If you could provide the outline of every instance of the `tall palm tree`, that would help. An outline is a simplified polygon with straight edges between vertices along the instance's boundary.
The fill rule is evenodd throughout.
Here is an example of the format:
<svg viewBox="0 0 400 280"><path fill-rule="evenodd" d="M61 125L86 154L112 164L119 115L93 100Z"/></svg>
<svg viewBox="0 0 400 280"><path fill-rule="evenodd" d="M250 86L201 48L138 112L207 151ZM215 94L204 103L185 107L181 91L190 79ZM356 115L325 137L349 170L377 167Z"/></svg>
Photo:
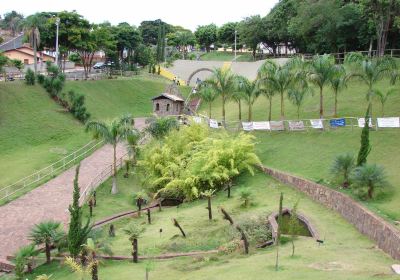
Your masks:
<svg viewBox="0 0 400 280"><path fill-rule="evenodd" d="M389 96L398 92L400 90L393 88L392 88L385 93L377 89L374 89L373 91L375 96L377 96L381 104L381 108L382 116L383 118L385 114L384 107L386 102Z"/></svg>
<svg viewBox="0 0 400 280"><path fill-rule="evenodd" d="M126 136L127 146L129 158L129 160L132 165L135 164L136 160L136 156L138 152L138 146L141 135L136 129L135 131L134 131Z"/></svg>
<svg viewBox="0 0 400 280"><path fill-rule="evenodd" d="M218 96L217 95L213 89L207 84L207 80L200 85L199 91L192 97L198 97L200 98L202 102L206 103L208 106L208 117L211 118L212 118L212 104L216 98Z"/></svg>
<svg viewBox="0 0 400 280"><path fill-rule="evenodd" d="M133 262L136 263L138 262L138 239L143 232L144 230L145 229L132 222L128 224L123 230L128 236L130 243L131 241L132 247L132 254Z"/></svg>
<svg viewBox="0 0 400 280"><path fill-rule="evenodd" d="M341 65L335 65L332 75L330 79L330 83L334 94L334 117L337 117L337 107L338 101L337 96L338 98L338 93L347 87L347 83L349 79L350 76L346 74L346 72L345 68Z"/></svg>
<svg viewBox="0 0 400 280"><path fill-rule="evenodd" d="M280 94L281 110L281 119L284 119L285 115L284 108L284 96L287 91L292 87L294 80L291 70L288 64L282 66L275 63L271 61L266 61L260 68L258 74L259 79L263 84L268 83L268 90Z"/></svg>
<svg viewBox="0 0 400 280"><path fill-rule="evenodd" d="M40 245L45 244L46 263L49 264L51 260L51 246L56 242L59 235L58 233L60 230L61 224L60 222L50 221L44 221L34 226L31 231L29 237L36 245Z"/></svg>
<svg viewBox="0 0 400 280"><path fill-rule="evenodd" d="M120 118L115 119L108 123L100 121L91 121L86 124L86 131L90 131L94 133L94 138L101 138L104 142L113 146L113 177L112 188L111 193L114 194L118 193L116 177L117 176L116 151L117 144L122 141L128 138L130 135L138 133L136 129L133 127L134 123L134 119L131 115L127 115Z"/></svg>
<svg viewBox="0 0 400 280"><path fill-rule="evenodd" d="M207 80L207 82L218 96L221 96L222 102L222 118L225 126L226 117L225 108L225 104L229 97L235 92L236 88L236 77L230 69L216 68L213 72L212 76Z"/></svg>
<svg viewBox="0 0 400 280"><path fill-rule="evenodd" d="M37 50L40 45L40 33L39 28L42 23L42 19L37 13L26 18L24 26L25 33L28 37L30 46L33 48L34 56L34 67L35 75L37 72Z"/></svg>
<svg viewBox="0 0 400 280"><path fill-rule="evenodd" d="M335 64L334 57L330 55L315 55L311 61L305 62L307 74L310 81L314 84L319 88L320 102L320 118L324 118L324 110L323 91L324 87L329 84L332 77L334 73L335 68Z"/></svg>
<svg viewBox="0 0 400 280"><path fill-rule="evenodd" d="M237 90L231 94L230 99L237 103L238 107L238 119L240 123L242 120L242 100L245 98L244 93L243 91Z"/></svg>
<svg viewBox="0 0 400 280"><path fill-rule="evenodd" d="M308 92L308 90L307 89L299 88L293 88L295 89L290 89L288 93L289 99L296 107L297 109L297 115L298 121L300 118L300 108L304 101L304 99L306 96Z"/></svg>
<svg viewBox="0 0 400 280"><path fill-rule="evenodd" d="M259 81L258 79L251 81L243 76L239 76L238 79L238 90L242 93L242 97L248 106L248 122L252 121L252 114L253 110L252 109L255 102L260 95L262 91L260 90Z"/></svg>
<svg viewBox="0 0 400 280"><path fill-rule="evenodd" d="M260 92L263 95L267 98L269 106L268 115L268 121L271 121L272 115L272 101L274 96L276 92L275 91L270 85L268 81L264 79L260 79L260 77L258 77L258 84Z"/></svg>
<svg viewBox="0 0 400 280"><path fill-rule="evenodd" d="M374 91L373 88L376 83L381 80L387 75L393 74L397 66L396 62L390 57L376 58L371 58L364 56L359 53L351 53L345 57L345 63L352 66L352 71L351 76L360 78L363 82L367 85L368 89L366 96L367 101L371 107L371 116L372 114L372 99L374 95ZM391 80L394 83L396 79L395 78Z"/></svg>

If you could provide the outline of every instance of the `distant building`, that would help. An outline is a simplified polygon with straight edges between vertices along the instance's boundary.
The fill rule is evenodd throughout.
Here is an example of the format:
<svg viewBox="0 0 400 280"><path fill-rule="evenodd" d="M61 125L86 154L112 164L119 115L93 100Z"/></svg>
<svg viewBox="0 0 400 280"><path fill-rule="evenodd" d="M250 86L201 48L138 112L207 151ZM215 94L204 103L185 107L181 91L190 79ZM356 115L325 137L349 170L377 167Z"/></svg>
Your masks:
<svg viewBox="0 0 400 280"><path fill-rule="evenodd" d="M185 101L178 88L174 83L166 88L165 92L153 98L152 97L153 107L153 113L160 117L167 116L181 115L184 110L184 105Z"/></svg>

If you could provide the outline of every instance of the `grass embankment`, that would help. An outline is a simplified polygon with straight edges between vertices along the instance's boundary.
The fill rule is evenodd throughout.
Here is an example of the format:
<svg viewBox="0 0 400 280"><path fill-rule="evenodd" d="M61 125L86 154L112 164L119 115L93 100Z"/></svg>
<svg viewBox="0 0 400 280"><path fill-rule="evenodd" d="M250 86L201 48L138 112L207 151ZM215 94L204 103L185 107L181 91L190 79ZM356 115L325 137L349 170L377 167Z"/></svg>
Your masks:
<svg viewBox="0 0 400 280"><path fill-rule="evenodd" d="M234 52L232 52L212 51L214 52L205 53L201 55L200 60L205 61L234 61L235 57ZM239 62L249 62L253 61L253 58L251 53L245 53L237 52L237 57L236 61Z"/></svg>
<svg viewBox="0 0 400 280"><path fill-rule="evenodd" d="M280 257L281 268L279 272L274 272L275 248L255 249L253 243L249 256L244 256L241 251L227 255L220 254L202 257L184 257L176 259L154 262L154 271L150 271L150 279L259 279L261 274L263 278L286 279L375 279L377 275L390 279L396 278L390 271L392 259L374 246L372 242L362 235L336 213L314 202L295 190L279 183L263 174L257 172L255 176L243 175L236 180L232 198L228 199L225 192L219 192L213 200L214 220L208 221L205 199L183 204L179 207L164 208L162 212L154 211L152 217L153 225L147 225L145 214L140 218L128 218L115 223L117 236L113 239L112 246L115 254L130 255L131 244L121 229L130 221L136 221L146 229L139 241L139 255L150 255L167 252L214 249L226 241L232 230L227 221L223 220L217 208L221 205L230 212L235 221L246 220L250 217L262 215L266 217L268 213L277 210L280 192L284 192L284 207L291 207L300 198L299 210L312 220L320 234L321 238L325 240L324 244L319 246L312 238L300 237L295 241L296 249L295 257L291 257L291 244L287 243L281 246ZM104 210L112 207L115 212L135 208L129 201L128 195L138 189L136 178L132 177L128 179L119 178L120 198L109 196L110 185L107 181L98 191L98 206L95 210L96 218L110 214ZM144 276L146 261L136 264L126 261L107 261L100 268L100 279L128 279L133 275ZM50 266L40 266L29 279L34 279L35 275L44 273L51 274L58 280L71 280L77 278L64 266L54 261ZM239 189L245 186L253 191L252 206L243 208L239 199ZM171 218L176 218L187 233L187 239L180 237L178 229L172 226ZM161 236L159 230L163 229ZM122 202L117 205L117 200Z"/></svg>
<svg viewBox="0 0 400 280"><path fill-rule="evenodd" d="M347 152L357 155L360 143L361 128L354 127L354 129L346 128L340 128L328 131L319 131L311 130L307 132L259 132L255 134L258 139L258 153L264 164L281 170L288 171L307 178L317 181L322 179L326 181L333 181L329 173L329 169L335 156ZM398 171L398 162L400 162L400 151L398 147L398 140L400 136L400 129L385 129L370 132L372 151L368 158L369 163L378 163L385 167L391 187L386 188L385 195L365 204L384 217L394 220L400 220L400 211L398 207L400 200L400 175ZM353 81L345 91L339 94L338 112L340 116L351 116L362 117L365 113L367 102L365 98L366 87L358 82ZM301 110L300 118L319 118L319 94L307 98ZM400 116L400 93L390 96L385 106L385 116ZM268 113L267 100L263 96L256 101L254 108L254 120L267 120ZM329 118L333 116L333 93L328 87L325 91L325 116ZM297 119L296 108L285 98L285 105L286 119ZM280 120L280 103L278 95L273 100L272 120ZM227 119L237 121L237 105L231 102L227 106ZM373 108L373 117L381 117L381 109L379 101L374 99ZM221 118L221 107L219 99L213 106L213 117ZM389 88L386 81L381 81L377 87L385 89ZM247 121L247 107L243 111L243 119ZM206 108L202 106L201 111L205 112ZM399 89L399 83L395 86ZM357 126L356 120L353 125Z"/></svg>

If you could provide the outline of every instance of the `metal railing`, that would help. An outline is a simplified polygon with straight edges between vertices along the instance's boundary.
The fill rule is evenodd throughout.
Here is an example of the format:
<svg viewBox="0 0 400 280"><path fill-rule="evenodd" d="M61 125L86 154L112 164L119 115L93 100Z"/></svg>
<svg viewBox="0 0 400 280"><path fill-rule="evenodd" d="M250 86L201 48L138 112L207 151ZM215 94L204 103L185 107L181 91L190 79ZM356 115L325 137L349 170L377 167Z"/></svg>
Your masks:
<svg viewBox="0 0 400 280"><path fill-rule="evenodd" d="M79 149L46 167L32 174L21 179L16 182L1 188L0 189L0 203L5 201L19 194L23 194L25 190L29 188L34 186L39 183L43 183L47 180L52 178L60 172L65 170L74 164L75 164L87 156L91 152L103 145L103 141L91 141Z"/></svg>

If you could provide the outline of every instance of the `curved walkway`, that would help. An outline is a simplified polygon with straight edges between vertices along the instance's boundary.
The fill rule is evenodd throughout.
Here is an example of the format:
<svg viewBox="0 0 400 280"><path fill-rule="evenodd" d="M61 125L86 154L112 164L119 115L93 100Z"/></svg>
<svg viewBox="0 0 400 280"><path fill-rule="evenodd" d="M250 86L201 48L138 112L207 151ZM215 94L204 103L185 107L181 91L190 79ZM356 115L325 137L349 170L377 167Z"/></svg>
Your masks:
<svg viewBox="0 0 400 280"><path fill-rule="evenodd" d="M75 173L75 165L68 170L51 180L21 197L5 205L0 207L0 262L5 261L7 256L12 255L20 247L29 243L28 236L31 229L34 225L45 220L55 220L60 221L67 225L69 217L68 208L72 198L73 185L73 181ZM81 162L79 184L82 189L100 172L112 163L112 147L106 144ZM125 146L121 143L117 148L117 157L121 157L126 151ZM139 130L145 126L144 118L140 119L135 119L135 125Z"/></svg>

